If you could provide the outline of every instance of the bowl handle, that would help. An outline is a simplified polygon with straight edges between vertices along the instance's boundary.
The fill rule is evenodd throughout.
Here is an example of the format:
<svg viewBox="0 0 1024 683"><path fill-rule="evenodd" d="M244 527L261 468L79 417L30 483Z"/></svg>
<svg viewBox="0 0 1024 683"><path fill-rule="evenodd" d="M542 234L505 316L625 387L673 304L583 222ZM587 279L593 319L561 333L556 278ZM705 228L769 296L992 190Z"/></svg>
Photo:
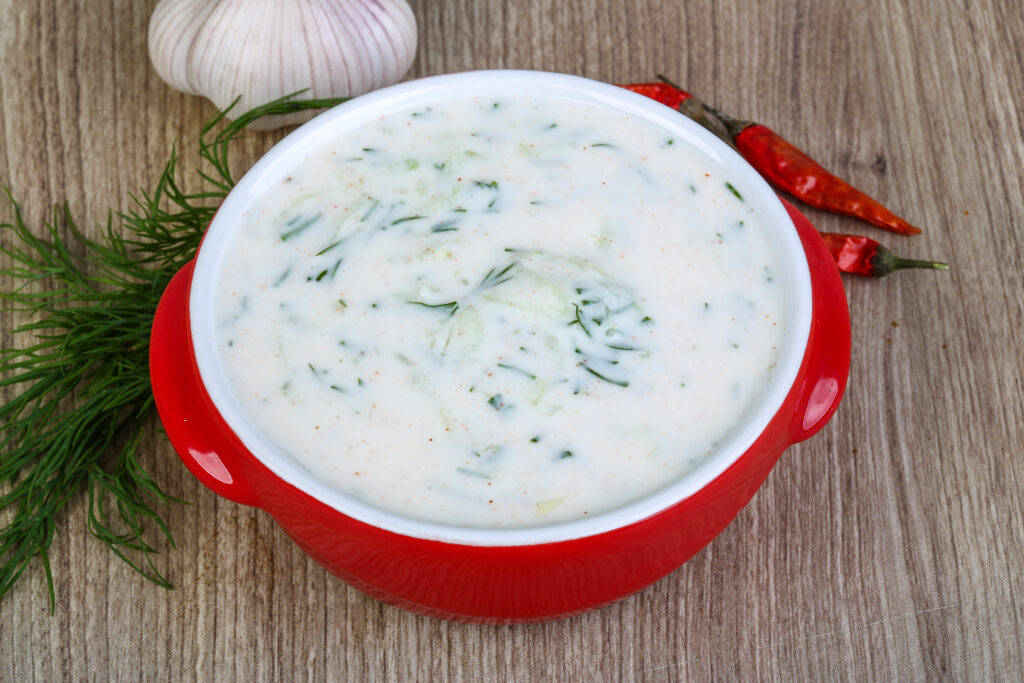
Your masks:
<svg viewBox="0 0 1024 683"><path fill-rule="evenodd" d="M259 504L255 489L245 481L243 464L246 450L219 416L201 382L193 353L188 318L188 297L194 261L184 266L172 279L162 295L153 322L150 345L150 375L156 406L166 432L176 452L193 475L216 494L238 503L253 506Z"/></svg>
<svg viewBox="0 0 1024 683"><path fill-rule="evenodd" d="M804 248L809 268L812 291L812 319L804 365L798 381L794 419L790 429L791 444L802 441L816 434L834 414L845 389L849 372L851 345L850 321L847 300L835 262L817 231L805 217L784 198L783 203L793 221Z"/></svg>

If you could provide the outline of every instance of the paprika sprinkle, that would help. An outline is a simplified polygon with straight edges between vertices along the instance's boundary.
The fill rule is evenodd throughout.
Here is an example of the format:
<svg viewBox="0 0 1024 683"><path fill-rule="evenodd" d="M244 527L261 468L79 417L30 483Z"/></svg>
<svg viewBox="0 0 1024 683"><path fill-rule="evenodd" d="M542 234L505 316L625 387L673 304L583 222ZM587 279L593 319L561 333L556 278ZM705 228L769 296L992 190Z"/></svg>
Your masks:
<svg viewBox="0 0 1024 683"><path fill-rule="evenodd" d="M863 236L833 233L820 233L825 243L832 255L840 271L870 277L881 277L897 270L909 268L920 268L940 270L949 270L946 263L906 259L899 257L873 239Z"/></svg>

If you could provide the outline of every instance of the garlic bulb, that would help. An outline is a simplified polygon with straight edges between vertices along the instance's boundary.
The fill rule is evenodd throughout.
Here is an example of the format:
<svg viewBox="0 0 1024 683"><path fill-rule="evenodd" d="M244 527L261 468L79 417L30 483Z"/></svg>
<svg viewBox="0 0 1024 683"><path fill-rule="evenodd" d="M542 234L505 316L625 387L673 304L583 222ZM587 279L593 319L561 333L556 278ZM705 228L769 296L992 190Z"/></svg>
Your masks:
<svg viewBox="0 0 1024 683"><path fill-rule="evenodd" d="M409 69L416 49L416 22L406 0L161 0L151 16L148 39L151 60L159 75L171 86L187 93L204 95L222 110L240 96L235 112L240 113L282 96L307 88L306 97L352 97L399 81ZM254 127L273 128L308 120L314 112L260 119Z"/></svg>

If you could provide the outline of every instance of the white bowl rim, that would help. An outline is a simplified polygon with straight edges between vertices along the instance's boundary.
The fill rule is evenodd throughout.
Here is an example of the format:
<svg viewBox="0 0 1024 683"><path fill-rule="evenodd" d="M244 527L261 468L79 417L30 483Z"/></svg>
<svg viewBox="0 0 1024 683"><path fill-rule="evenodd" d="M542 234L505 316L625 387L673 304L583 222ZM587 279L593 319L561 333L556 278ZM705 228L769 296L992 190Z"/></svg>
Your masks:
<svg viewBox="0 0 1024 683"><path fill-rule="evenodd" d="M732 465L750 448L779 410L797 378L809 337L812 312L811 282L805 252L789 214L773 190L732 148L690 119L653 100L621 88L577 76L549 72L514 70L484 70L442 75L404 82L359 97L326 111L283 138L241 178L220 207L205 236L198 254L190 285L189 316L193 349L202 382L222 418L251 453L278 477L343 514L367 524L405 536L473 546L525 546L590 537L634 524L672 507L705 487ZM237 221L254 200L296 164L341 132L388 111L469 94L492 96L516 93L552 95L607 107L650 121L697 148L729 173L744 190L744 196L774 231L792 303L781 354L767 391L746 422L732 432L719 449L677 481L634 502L588 518L542 526L489 528L453 526L404 517L361 502L322 482L263 435L241 409L230 388L216 346L213 297L200 294L214 291L219 264Z"/></svg>

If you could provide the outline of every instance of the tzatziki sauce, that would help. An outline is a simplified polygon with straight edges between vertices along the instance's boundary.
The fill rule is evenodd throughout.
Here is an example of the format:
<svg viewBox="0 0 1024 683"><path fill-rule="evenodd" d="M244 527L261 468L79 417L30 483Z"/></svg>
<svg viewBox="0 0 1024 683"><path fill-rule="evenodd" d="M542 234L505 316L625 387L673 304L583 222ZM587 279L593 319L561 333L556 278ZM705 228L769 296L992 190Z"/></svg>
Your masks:
<svg viewBox="0 0 1024 683"><path fill-rule="evenodd" d="M244 214L227 247L215 286L215 341L233 396L260 432L324 483L368 505L415 520L482 528L532 527L582 519L627 505L680 479L716 450L762 399L777 363L787 321L786 299L777 279L782 263L759 213L745 200L743 186L708 163L704 154L650 122L607 108L553 96L516 94L494 98L465 96L387 113L333 140L290 170Z"/></svg>

